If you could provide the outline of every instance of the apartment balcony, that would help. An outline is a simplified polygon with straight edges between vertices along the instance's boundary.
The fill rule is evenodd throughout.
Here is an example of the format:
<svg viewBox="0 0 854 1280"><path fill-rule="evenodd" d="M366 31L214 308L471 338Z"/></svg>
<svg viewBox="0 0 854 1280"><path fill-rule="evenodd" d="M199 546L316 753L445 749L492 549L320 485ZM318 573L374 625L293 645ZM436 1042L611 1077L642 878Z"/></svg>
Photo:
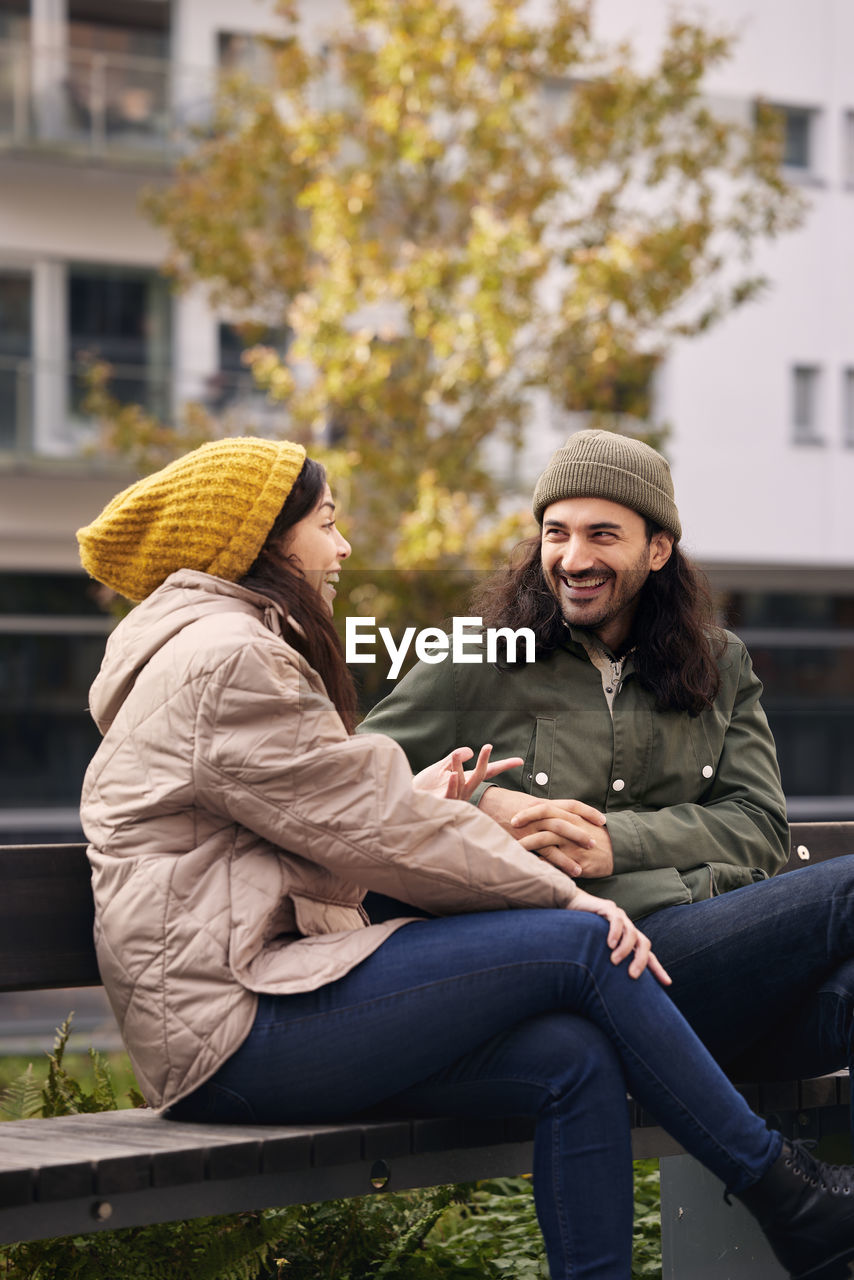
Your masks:
<svg viewBox="0 0 854 1280"><path fill-rule="evenodd" d="M38 48L24 41L0 41L0 150L153 168L170 166L195 132L209 121L216 78L207 72L178 67L168 58L147 57L75 47Z"/></svg>
<svg viewBox="0 0 854 1280"><path fill-rule="evenodd" d="M90 363L86 360L62 362L44 362L0 353L0 465L40 459L89 459L96 464L96 427L85 408ZM254 383L248 371L213 370L205 372L177 371L161 364L111 363L108 390L118 404L137 404L160 421L171 422L180 417L182 405L198 404L215 418L225 434L281 435L286 413L282 405L271 401Z"/></svg>

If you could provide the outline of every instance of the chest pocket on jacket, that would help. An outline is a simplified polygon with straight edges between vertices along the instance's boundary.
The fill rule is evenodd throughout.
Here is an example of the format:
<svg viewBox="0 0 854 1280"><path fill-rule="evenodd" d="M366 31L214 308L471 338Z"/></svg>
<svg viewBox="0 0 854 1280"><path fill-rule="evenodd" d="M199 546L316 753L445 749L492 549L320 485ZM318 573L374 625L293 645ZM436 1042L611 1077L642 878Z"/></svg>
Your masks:
<svg viewBox="0 0 854 1280"><path fill-rule="evenodd" d="M538 717L534 729L523 769L523 781L524 789L534 796L548 797L550 792L556 731L556 720L552 717Z"/></svg>

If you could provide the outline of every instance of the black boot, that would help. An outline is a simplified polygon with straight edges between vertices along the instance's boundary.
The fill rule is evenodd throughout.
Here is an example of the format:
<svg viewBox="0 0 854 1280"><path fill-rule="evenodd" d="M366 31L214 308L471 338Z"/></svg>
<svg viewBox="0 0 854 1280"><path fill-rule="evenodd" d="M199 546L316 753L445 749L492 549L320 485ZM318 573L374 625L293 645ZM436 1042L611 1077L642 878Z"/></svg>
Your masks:
<svg viewBox="0 0 854 1280"><path fill-rule="evenodd" d="M784 1140L781 1154L759 1182L737 1196L759 1222L777 1258L795 1280L847 1280L854 1275L854 1166L831 1166L818 1161L799 1142Z"/></svg>

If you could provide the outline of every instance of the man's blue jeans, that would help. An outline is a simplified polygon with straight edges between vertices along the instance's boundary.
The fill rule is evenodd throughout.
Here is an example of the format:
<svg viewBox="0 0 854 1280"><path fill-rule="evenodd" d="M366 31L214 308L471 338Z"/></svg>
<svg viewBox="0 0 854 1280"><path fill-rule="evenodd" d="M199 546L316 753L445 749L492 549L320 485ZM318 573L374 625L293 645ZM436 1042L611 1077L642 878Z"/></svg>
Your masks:
<svg viewBox="0 0 854 1280"><path fill-rule="evenodd" d="M375 953L340 980L313 991L289 996L263 995L250 1037L206 1085L172 1110L178 1118L272 1122L315 1122L407 1114L524 1114L537 1116L533 1183L553 1280L626 1280L630 1273L632 1186L626 1088L691 1152L737 1193L756 1181L776 1158L782 1141L747 1108L656 981L646 972L636 981L609 959L606 922L591 914L561 910L519 910L426 920L401 927Z"/></svg>
<svg viewBox="0 0 854 1280"><path fill-rule="evenodd" d="M712 1053L732 1077L740 1080L805 1078L844 1068L852 1064L854 1008L854 857L841 857L772 878L703 902L664 909L637 922L652 941L654 951L673 977L671 997Z"/></svg>

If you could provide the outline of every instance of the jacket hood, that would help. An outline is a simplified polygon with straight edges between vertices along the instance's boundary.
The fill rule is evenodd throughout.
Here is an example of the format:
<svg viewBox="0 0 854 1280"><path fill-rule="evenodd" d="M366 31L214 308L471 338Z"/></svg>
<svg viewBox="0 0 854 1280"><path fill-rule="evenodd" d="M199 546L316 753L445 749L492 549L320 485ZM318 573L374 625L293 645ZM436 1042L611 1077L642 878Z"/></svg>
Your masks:
<svg viewBox="0 0 854 1280"><path fill-rule="evenodd" d="M89 710L102 735L110 727L146 664L171 640L187 627L212 614L239 611L262 617L271 631L281 634L280 611L272 601L240 586L201 571L182 570L173 574L119 623L109 637L100 670L90 689Z"/></svg>

